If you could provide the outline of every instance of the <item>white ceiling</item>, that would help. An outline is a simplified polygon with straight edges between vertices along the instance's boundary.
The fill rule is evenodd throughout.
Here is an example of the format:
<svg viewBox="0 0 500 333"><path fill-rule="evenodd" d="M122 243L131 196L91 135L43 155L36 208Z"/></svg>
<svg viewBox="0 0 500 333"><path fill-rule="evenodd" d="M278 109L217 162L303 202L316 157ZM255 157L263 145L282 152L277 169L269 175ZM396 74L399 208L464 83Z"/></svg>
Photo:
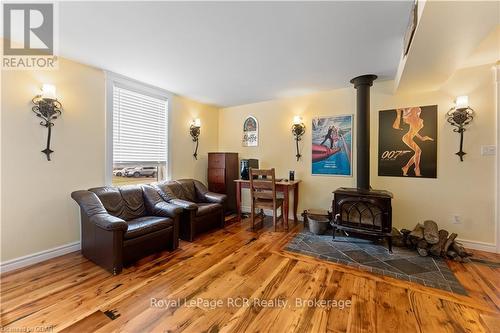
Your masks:
<svg viewBox="0 0 500 333"><path fill-rule="evenodd" d="M399 92L416 92L436 90L443 86L458 68L495 63L500 57L500 1L427 1L421 10L421 15L407 58L401 62L400 76L396 80L396 87Z"/></svg>
<svg viewBox="0 0 500 333"><path fill-rule="evenodd" d="M348 86L351 78L360 74L375 73L385 80L394 78L400 57L403 37L409 17L411 2L372 2L165 2L59 2L59 16L60 52L62 56L118 73L206 103L222 106L237 105Z"/></svg>

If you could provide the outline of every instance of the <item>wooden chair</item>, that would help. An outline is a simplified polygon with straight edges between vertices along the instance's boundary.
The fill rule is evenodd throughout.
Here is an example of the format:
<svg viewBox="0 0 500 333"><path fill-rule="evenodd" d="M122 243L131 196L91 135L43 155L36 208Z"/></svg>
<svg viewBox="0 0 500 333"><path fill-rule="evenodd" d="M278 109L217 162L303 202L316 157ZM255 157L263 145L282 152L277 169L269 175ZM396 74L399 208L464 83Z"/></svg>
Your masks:
<svg viewBox="0 0 500 333"><path fill-rule="evenodd" d="M279 218L283 219L283 224L286 220L286 230L288 230L288 213L284 207L284 200L281 198L277 198L276 193L276 188L275 169L273 168L269 170L249 168L251 202L251 210L252 230L255 230L255 209L260 209L261 218L262 224L264 219L263 209L269 209L273 211L273 223L275 231L278 217L277 212L278 208L281 208L281 214ZM260 176L263 178L258 178L255 176Z"/></svg>

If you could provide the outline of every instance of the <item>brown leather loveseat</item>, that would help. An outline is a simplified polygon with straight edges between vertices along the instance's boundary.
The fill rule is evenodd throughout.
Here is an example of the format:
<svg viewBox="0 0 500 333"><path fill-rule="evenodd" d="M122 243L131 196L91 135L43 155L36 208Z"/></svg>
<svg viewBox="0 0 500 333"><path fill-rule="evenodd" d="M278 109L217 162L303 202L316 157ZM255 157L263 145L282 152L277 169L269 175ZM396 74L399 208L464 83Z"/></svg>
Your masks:
<svg viewBox="0 0 500 333"><path fill-rule="evenodd" d="M124 265L129 264L142 257L152 253L166 249L174 250L178 247L179 229L179 214L183 211L179 207L165 202L159 195L157 189L149 185L133 185L120 187L103 187L93 188L86 191L75 191L70 196L79 204L81 211L82 255L115 274L120 273Z"/></svg>
<svg viewBox="0 0 500 333"><path fill-rule="evenodd" d="M187 241L193 241L195 236L212 229L224 227L224 203L227 197L226 195L211 192L199 181L192 179L180 179L182 180L160 182L152 185L157 189L161 197L167 202L179 206L183 208L180 221L180 238Z"/></svg>

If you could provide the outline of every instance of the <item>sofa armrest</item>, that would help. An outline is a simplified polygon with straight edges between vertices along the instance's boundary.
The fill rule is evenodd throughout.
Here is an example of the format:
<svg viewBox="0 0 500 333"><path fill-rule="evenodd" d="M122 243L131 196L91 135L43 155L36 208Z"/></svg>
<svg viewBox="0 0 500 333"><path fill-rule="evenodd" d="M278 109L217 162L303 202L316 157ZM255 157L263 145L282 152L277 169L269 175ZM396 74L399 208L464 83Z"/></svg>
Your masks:
<svg viewBox="0 0 500 333"><path fill-rule="evenodd" d="M204 184L197 180L193 180L197 194L199 200L204 202L213 203L217 203L222 204L226 201L227 197L226 195L212 192L210 192Z"/></svg>
<svg viewBox="0 0 500 333"><path fill-rule="evenodd" d="M224 204L227 198L227 195L223 194L216 193L212 192L206 192L204 195L204 200L207 202L211 203L215 203Z"/></svg>
<svg viewBox="0 0 500 333"><path fill-rule="evenodd" d="M90 217L96 214L108 213L104 207L99 199L95 193L89 191L83 190L78 191L71 192L71 197L76 201L82 210L86 215Z"/></svg>
<svg viewBox="0 0 500 333"><path fill-rule="evenodd" d="M176 205L183 208L183 209L192 210L197 210L197 208L198 208L196 204L192 202L180 199L173 199L168 202L171 204Z"/></svg>
<svg viewBox="0 0 500 333"><path fill-rule="evenodd" d="M99 227L105 230L110 231L126 231L128 228L128 224L124 220L114 216L107 213L99 213L101 214L96 214L90 217L89 216L89 221L95 224Z"/></svg>
<svg viewBox="0 0 500 333"><path fill-rule="evenodd" d="M83 190L79 191L71 192L71 197L77 202L80 207L82 211L89 219L93 223L105 230L121 230L126 231L128 227L127 223L124 220L109 214L104 207L99 199L95 193L88 191Z"/></svg>
<svg viewBox="0 0 500 333"><path fill-rule="evenodd" d="M182 213L183 209L182 207L170 203L164 202L158 202L153 208L153 214L156 216L162 216L169 217L173 219L175 219L178 215Z"/></svg>

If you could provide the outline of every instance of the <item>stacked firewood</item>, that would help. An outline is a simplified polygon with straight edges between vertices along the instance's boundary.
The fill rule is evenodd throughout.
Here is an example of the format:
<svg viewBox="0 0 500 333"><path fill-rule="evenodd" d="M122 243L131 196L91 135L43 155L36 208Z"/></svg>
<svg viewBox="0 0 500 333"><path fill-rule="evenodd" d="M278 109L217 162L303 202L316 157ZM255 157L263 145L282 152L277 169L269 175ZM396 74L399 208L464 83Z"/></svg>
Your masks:
<svg viewBox="0 0 500 333"><path fill-rule="evenodd" d="M439 229L437 223L431 220L427 220L422 224L417 224L413 230L403 229L399 231L394 227L392 232L394 245L399 246L405 246L416 250L420 256L429 256L427 255L439 256L461 262L466 258L473 254L469 252L456 240L457 234L453 233L449 234L448 230Z"/></svg>

